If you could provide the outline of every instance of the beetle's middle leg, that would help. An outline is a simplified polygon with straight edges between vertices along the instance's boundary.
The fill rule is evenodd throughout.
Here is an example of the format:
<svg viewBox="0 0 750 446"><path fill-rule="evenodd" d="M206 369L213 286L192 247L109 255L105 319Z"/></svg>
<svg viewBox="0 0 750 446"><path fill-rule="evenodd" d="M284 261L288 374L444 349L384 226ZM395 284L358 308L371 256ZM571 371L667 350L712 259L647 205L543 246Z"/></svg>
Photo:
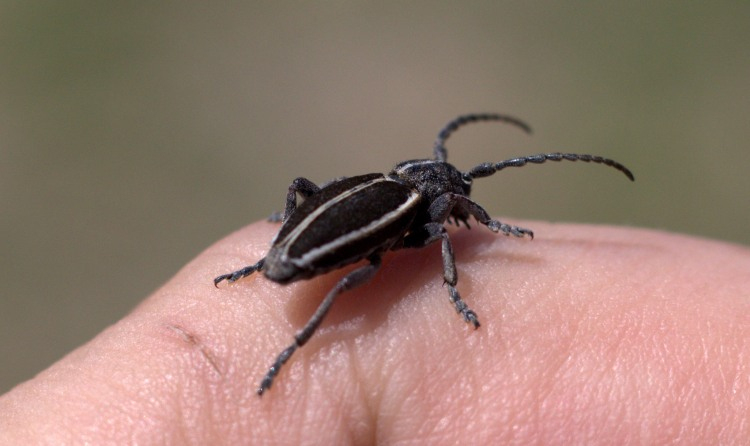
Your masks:
<svg viewBox="0 0 750 446"><path fill-rule="evenodd" d="M275 212L269 216L268 221L273 222L282 222L287 220L289 216L293 213L297 206L297 193L307 198L319 192L320 188L313 182L303 177L298 177L289 186L286 199L285 210L283 216L279 211Z"/></svg>
<svg viewBox="0 0 750 446"><path fill-rule="evenodd" d="M294 337L294 341L291 345L281 352L266 374L257 390L258 395L262 395L267 390L271 387L274 379L279 372L281 367L286 363L295 351L309 340L321 323L338 295L346 291L363 284L371 279L380 267L381 263L381 257L377 253L368 258L371 263L354 270L341 279L327 295L318 307L315 312L302 329L297 332Z"/></svg>

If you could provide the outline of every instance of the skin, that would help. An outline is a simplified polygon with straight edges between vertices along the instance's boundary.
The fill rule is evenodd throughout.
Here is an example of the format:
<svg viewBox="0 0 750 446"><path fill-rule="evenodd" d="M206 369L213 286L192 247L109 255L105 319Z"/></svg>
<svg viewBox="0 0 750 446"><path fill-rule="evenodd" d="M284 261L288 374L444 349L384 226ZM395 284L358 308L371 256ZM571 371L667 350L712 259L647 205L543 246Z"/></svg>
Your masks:
<svg viewBox="0 0 750 446"><path fill-rule="evenodd" d="M0 444L609 444L642 443L738 444L750 437L750 250L740 246L654 231L611 227L512 222L535 231L535 241L496 236L483 228L451 229L459 274L458 288L467 304L476 311L483 326L475 331L456 314L443 287L439 242L425 249L388 253L373 282L341 295L317 334L287 362L270 391L259 398L254 392L268 366L310 316L323 296L348 269L283 287L256 274L231 286L213 287L212 277L254 262L264 254L277 226L267 223L253 224L210 247L123 319L34 378L0 398Z"/></svg>

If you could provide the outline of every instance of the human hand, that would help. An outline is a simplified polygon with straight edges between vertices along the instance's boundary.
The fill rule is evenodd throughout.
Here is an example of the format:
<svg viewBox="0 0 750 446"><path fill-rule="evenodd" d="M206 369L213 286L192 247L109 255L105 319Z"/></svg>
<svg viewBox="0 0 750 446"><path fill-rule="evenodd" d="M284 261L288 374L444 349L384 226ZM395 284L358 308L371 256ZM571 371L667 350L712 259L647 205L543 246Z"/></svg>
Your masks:
<svg viewBox="0 0 750 446"><path fill-rule="evenodd" d="M368 284L342 295L309 343L297 351L262 399L254 391L270 364L344 272L340 271L282 287L256 274L231 286L213 287L214 276L254 262L263 255L277 226L261 222L235 233L204 252L122 320L29 381L0 398L0 444L390 444L400 442L424 444L518 444L739 443L750 437L750 250L733 245L658 232L621 228L520 222L537 234L533 241L498 236L480 228L451 230L459 276L457 288L483 325L476 331L456 314L443 285L440 246L388 253L377 276Z"/></svg>

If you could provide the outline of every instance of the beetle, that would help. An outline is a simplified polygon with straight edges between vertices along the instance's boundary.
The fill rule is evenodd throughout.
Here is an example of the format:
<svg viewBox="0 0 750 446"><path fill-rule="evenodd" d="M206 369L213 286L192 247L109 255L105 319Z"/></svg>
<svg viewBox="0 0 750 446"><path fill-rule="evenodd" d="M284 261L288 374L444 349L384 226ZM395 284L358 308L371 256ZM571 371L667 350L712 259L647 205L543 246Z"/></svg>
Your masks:
<svg viewBox="0 0 750 446"><path fill-rule="evenodd" d="M511 124L530 134L531 129L525 122L511 116L493 113L459 115L440 131L433 147L434 158L409 160L399 163L387 174L375 173L336 179L320 186L303 177L295 179L288 188L284 213L275 213L269 220L283 222L266 256L254 264L214 278L214 286L225 280L231 283L260 271L270 280L282 284L311 278L365 259L368 263L348 273L327 294L303 328L296 333L293 342L279 354L265 375L257 389L258 396L270 389L276 376L295 351L310 339L339 295L370 280L381 266L381 257L386 251L410 248L421 248L438 241L442 243L443 277L450 301L459 315L476 329L480 324L476 313L467 306L456 288L458 278L452 246L444 223L469 226L468 220L471 216L493 232L533 239L532 230L503 223L490 217L486 210L469 198L473 179L487 177L507 167L521 167L529 163L539 164L548 161L579 161L597 163L615 168L634 181L632 172L619 162L599 156L569 153L549 153L513 158L495 163L481 163L465 173L447 162L446 140L459 128L469 123L495 121ZM297 202L298 194L305 200Z"/></svg>

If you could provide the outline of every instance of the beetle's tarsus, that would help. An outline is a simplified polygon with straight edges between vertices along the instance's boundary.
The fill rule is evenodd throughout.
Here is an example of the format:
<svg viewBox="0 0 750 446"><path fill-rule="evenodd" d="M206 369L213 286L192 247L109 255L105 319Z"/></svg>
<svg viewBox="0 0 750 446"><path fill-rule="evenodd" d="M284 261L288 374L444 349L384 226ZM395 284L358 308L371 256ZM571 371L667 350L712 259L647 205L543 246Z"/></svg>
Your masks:
<svg viewBox="0 0 750 446"><path fill-rule="evenodd" d="M512 235L521 238L525 236L529 236L532 240L534 237L533 231L528 229L503 223L497 220L491 220L485 223L489 229L495 233L500 232L507 236Z"/></svg>
<svg viewBox="0 0 750 446"><path fill-rule="evenodd" d="M474 311L467 309L468 310L464 313L464 317L467 322L471 323L474 327L474 329L478 329L481 325L478 320L476 313Z"/></svg>
<svg viewBox="0 0 750 446"><path fill-rule="evenodd" d="M261 270L265 261L265 257L255 264L247 266L239 270L230 273L224 274L219 276L214 279L214 284L218 289L218 284L225 279L229 283L233 283L240 279L248 276L257 271Z"/></svg>
<svg viewBox="0 0 750 446"><path fill-rule="evenodd" d="M461 298L459 293L454 286L448 284L449 288L449 298L452 304L453 303L456 310L462 317L467 323L471 323L474 327L476 329L480 327L480 322L479 324L478 318L475 312L469 308L467 304Z"/></svg>
<svg viewBox="0 0 750 446"><path fill-rule="evenodd" d="M215 287L218 288L218 284L222 281L231 277L231 274L225 274L217 277L213 280L214 284Z"/></svg>
<svg viewBox="0 0 750 446"><path fill-rule="evenodd" d="M294 343L281 352L267 372L257 390L257 394L260 396L267 390L271 388L274 379L278 374L281 368L289 359L297 348L303 344Z"/></svg>

